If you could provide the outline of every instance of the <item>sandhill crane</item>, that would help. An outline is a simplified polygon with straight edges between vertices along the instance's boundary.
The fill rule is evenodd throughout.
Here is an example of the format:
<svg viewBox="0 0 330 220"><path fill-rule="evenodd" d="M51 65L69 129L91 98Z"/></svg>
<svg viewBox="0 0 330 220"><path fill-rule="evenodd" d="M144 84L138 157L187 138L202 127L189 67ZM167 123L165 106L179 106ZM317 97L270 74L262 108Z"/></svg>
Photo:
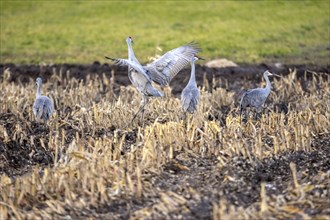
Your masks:
<svg viewBox="0 0 330 220"><path fill-rule="evenodd" d="M137 65L141 72L137 70L130 66L128 66L128 76L131 82L136 89L142 94L142 98L140 107L136 114L133 117L132 122L141 110L142 112L142 121L144 117L144 109L147 104L149 101L148 97L152 96L156 97L163 96L163 94L157 90L157 89L152 86L150 78L145 74L145 70L142 71L141 66L141 65L135 56L132 46L133 40L130 36L126 38L126 42L128 47L128 59Z"/></svg>
<svg viewBox="0 0 330 220"><path fill-rule="evenodd" d="M106 58L111 60L115 62L116 64L124 66L128 66L134 69L135 70L133 75L134 77L132 80L134 81L133 85L135 85L138 90L142 95L143 99L142 97L141 105L139 109L133 117L132 122L139 113L142 112L142 121L144 118L144 110L149 101L149 97L161 97L165 95L152 86L152 82L147 72L146 71L140 64L130 60L124 59L115 59L107 57Z"/></svg>
<svg viewBox="0 0 330 220"><path fill-rule="evenodd" d="M37 90L36 95L36 99L33 106L33 112L35 116L37 121L39 121L43 120L45 124L46 124L53 112L54 108L53 104L50 98L46 96L42 96L41 94L42 80L39 76L36 80Z"/></svg>
<svg viewBox="0 0 330 220"><path fill-rule="evenodd" d="M192 43L179 47L168 52L158 59L151 63L146 66L142 66L136 58L131 44L133 41L131 37L127 37L126 40L128 47L128 59L115 59L107 57L105 58L115 61L115 63L120 65L129 67L128 75L131 82L138 90L143 96L140 109L138 111L134 116L132 120L133 121L139 112L142 111L142 119L144 115L144 109L147 104L149 100L148 97L151 96L164 96L162 93L152 86L152 81L162 86L166 86L178 72L188 64L193 56L201 50L199 49L195 43Z"/></svg>
<svg viewBox="0 0 330 220"><path fill-rule="evenodd" d="M189 81L185 88L183 90L181 94L181 98L182 108L185 115L187 113L185 112L193 113L195 112L199 103L200 99L200 92L197 86L195 75L195 62L198 60L204 60L204 59L197 56L194 56L191 60L191 73Z"/></svg>
<svg viewBox="0 0 330 220"><path fill-rule="evenodd" d="M201 51L197 44L193 42L190 43L171 50L166 53L162 56L156 60L142 67L152 81L162 86L167 86L170 82L178 73L181 70L188 64L189 64L194 55ZM136 58L131 44L133 41L131 37L127 37L126 40L128 47L128 60L140 65L141 66L139 62ZM139 80L135 80L135 76L129 74L130 79L133 84ZM129 63L122 63L122 65L126 65L134 69L134 67L130 66ZM129 73L131 70L129 68Z"/></svg>
<svg viewBox="0 0 330 220"><path fill-rule="evenodd" d="M266 82L266 87L264 88L258 88L249 90L244 93L241 100L240 105L240 117L241 117L243 109L245 109L248 107L252 107L256 108L257 112L260 113L265 102L271 90L271 84L269 80L268 76L276 76L280 77L281 76L272 73L267 70L263 74L263 76Z"/></svg>

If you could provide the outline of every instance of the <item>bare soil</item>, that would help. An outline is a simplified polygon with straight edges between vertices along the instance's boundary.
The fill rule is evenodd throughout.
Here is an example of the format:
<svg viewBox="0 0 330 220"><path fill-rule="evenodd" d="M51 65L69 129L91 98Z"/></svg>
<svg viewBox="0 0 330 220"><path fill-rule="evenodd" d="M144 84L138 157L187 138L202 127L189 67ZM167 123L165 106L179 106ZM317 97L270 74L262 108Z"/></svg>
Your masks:
<svg viewBox="0 0 330 220"><path fill-rule="evenodd" d="M107 64L106 63L102 64L97 61L90 65L72 64L37 65L26 65L4 64L0 64L0 79L3 79L5 69L9 68L11 73L6 80L13 82L25 84L30 82L39 76L46 80L55 72L57 73L61 72L64 77L73 77L77 79L85 80L88 75L101 77L104 73L108 79L114 75L115 91L119 92L119 86L126 86L130 84L130 82L127 76L127 67L120 67ZM261 75L265 70L269 70L275 73L286 74L295 69L298 76L302 76L306 73L316 72L329 73L330 71L330 66L302 65L286 65L264 64L251 65L245 64L235 67L211 68L197 64L196 67L196 78L198 85L203 85L204 79L207 80L211 87L216 87L220 85L213 85L212 80L219 78L228 81L229 89L237 90L245 80L254 81L258 83L262 80ZM181 91L183 86L188 82L190 75L190 68L186 68L179 73L171 82L170 84L173 94L179 94Z"/></svg>

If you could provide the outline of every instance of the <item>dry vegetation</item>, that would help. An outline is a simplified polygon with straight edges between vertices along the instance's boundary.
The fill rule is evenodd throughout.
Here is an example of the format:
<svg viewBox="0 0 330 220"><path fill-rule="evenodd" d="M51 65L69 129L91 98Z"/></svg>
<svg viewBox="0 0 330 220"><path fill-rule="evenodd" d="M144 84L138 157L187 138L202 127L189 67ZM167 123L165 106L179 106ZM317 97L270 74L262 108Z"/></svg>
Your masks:
<svg viewBox="0 0 330 220"><path fill-rule="evenodd" d="M130 120L139 107L140 96L133 87L121 87L119 96L113 92L113 78L88 76L85 82L55 72L44 85L43 92L54 100L56 111L46 129L34 122L32 107L35 96L34 78L26 85L6 82L11 70L6 70L0 86L0 170L0 219L12 218L21 219L75 219L79 217L89 217L110 219L133 218L154 219L158 218L179 219L251 219L266 218L271 219L304 218L329 219L330 175L329 146L330 110L330 74L308 73L298 79L294 71L285 77L272 79L273 90L267 103L268 108L257 122L251 116L241 125L237 105L237 94L225 87L210 88L206 81L202 89L200 111L188 120L186 126L182 120L180 100L171 94L170 88L165 89L166 97L152 100L146 111L145 126L141 127L141 121L137 120L130 124ZM244 86L236 89L241 90L254 86L249 82L244 82ZM214 85L219 83L218 79L214 79Z"/></svg>

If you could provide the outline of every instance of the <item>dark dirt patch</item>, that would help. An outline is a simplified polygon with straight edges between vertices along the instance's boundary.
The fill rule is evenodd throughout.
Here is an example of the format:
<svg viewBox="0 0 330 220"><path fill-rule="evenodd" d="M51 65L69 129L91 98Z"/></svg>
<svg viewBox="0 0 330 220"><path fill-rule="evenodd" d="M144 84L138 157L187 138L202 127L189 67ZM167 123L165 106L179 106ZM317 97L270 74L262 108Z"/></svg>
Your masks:
<svg viewBox="0 0 330 220"><path fill-rule="evenodd" d="M6 139L0 139L0 174L4 173L12 177L24 174L32 169L33 166L38 165L45 166L53 163L53 156L52 152L48 150L48 137L49 129L32 122L31 127L25 126L26 124L21 118L17 118L14 114L8 113L0 113L0 126L3 126L6 130L8 136L18 135L15 140L6 141ZM16 125L22 125L22 131L16 130ZM33 144L31 144L31 139L29 138L33 138ZM44 139L42 144L42 140L40 139Z"/></svg>
<svg viewBox="0 0 330 220"><path fill-rule="evenodd" d="M266 189L268 197L286 194L288 187L293 186L293 180L290 165L291 162L295 163L297 168L298 181L300 184L307 183L314 185L319 185L318 180L313 177L319 172L330 172L330 134L326 134L318 137L314 140L311 152L305 152L301 151L293 152L287 152L262 160L255 159L251 161L241 157L236 157L231 160L223 167L218 166L218 162L215 157L207 158L196 158L193 156L180 158L180 153L177 153L177 158L163 166L163 171L158 175L152 174L148 176L146 180L152 184L157 192L150 194L146 193L144 197L138 200L132 197L122 200L127 202L116 201L116 210L111 209L107 209L107 214L111 213L111 216L124 217L132 217L132 213L143 208L151 210L150 219L212 219L212 207L213 203L217 203L224 198L231 204L237 207L247 207L255 203L260 201L260 186L262 182L266 182ZM167 195L175 200L173 194L180 196L187 200L175 208L168 208L165 213L164 210L158 210L158 204L163 202L163 194ZM323 185L310 192L308 196L318 199L321 194L329 194L330 185ZM311 216L319 214L329 214L321 205L320 208L313 208L304 207ZM100 213L98 209L88 211L96 216Z"/></svg>
<svg viewBox="0 0 330 220"><path fill-rule="evenodd" d="M73 78L85 80L88 74L93 78L97 76L101 80L104 73L108 79L114 75L114 92L118 94L119 90L119 86L125 86L130 84L127 74L127 67L123 67L106 64L102 64L99 62L95 62L89 65L73 64L36 65L26 65L0 64L0 79L5 80L9 82L13 82L25 84L35 80L38 76L42 77L46 82L55 72L63 78ZM330 73L330 66L300 65L284 65L278 66L271 64L261 64L255 65L247 64L243 64L237 67L211 68L200 65L196 65L196 79L199 85L204 85L204 79L206 79L211 88L218 87L225 87L225 81L227 81L230 89L236 91L240 89L246 79L258 83L261 81L261 73L267 70L285 75L289 73L291 68L291 70L296 69L298 77L304 76L305 72L310 73L306 76L312 77L312 72ZM184 85L188 82L190 75L190 68L185 68L171 81L172 94L179 94L182 90ZM4 76L4 72L9 67L11 74ZM214 86L213 79L221 79Z"/></svg>
<svg viewBox="0 0 330 220"><path fill-rule="evenodd" d="M267 196L272 197L279 195L285 195L286 200L291 200L287 190L294 185L290 165L291 161L296 164L299 185L306 183L316 186L314 190L308 192L308 198L320 201L321 196L329 196L330 186L320 182L314 175L320 172L330 172L330 133L314 138L311 152L287 152L262 160L255 159L251 161L241 157L236 157L229 161L224 167L220 167L216 158L197 158L192 155L188 157L184 156L180 160L181 153L177 151L177 157L163 166L161 174L149 173L144 173L144 181L153 185L153 193L145 192L141 199L124 195L107 204L100 204L96 207L87 207L83 210L76 210L68 207L66 211L72 217L92 216L98 218L105 218L124 219L132 217L139 217L138 210L144 210L144 218L149 219L212 219L213 204L225 198L230 203L237 207L248 207L253 204L260 201L260 186L262 182L266 182ZM326 209L327 204L319 205L313 208L299 204L298 207L306 211L311 217L319 214L330 215L329 209ZM165 202L168 197L172 199L173 207ZM297 213L297 219L302 218Z"/></svg>
<svg viewBox="0 0 330 220"><path fill-rule="evenodd" d="M24 174L31 171L33 167L37 165L42 166L52 166L55 158L55 149L50 149L48 145L49 137L54 135L50 127L37 123L34 121L30 122L28 119L28 114L24 111L20 117L12 113L0 113L0 125L5 130L7 137L6 139L5 135L0 136L0 175L4 173L10 177L13 177ZM126 136L121 150L122 156L129 151L131 144L136 142L137 129L128 132L118 130L114 127L90 129L86 126L83 131L78 130L69 123L60 125L59 130L65 132L64 144L68 146L78 134L80 138L84 138L88 139L90 137L97 138L106 136L107 137L112 137L116 131L119 137ZM59 121L64 121L66 116L69 115L66 119L74 123L75 121L69 113L72 109L65 108L66 114L57 113ZM60 154L65 154L67 148L64 148L63 151L59 152L58 158L60 158Z"/></svg>

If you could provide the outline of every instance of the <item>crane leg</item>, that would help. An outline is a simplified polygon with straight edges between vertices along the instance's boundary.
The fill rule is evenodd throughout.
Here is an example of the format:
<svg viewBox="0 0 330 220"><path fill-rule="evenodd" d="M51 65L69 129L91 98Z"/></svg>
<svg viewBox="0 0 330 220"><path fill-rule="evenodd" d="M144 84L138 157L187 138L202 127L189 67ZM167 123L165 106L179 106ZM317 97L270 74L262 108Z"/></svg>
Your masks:
<svg viewBox="0 0 330 220"><path fill-rule="evenodd" d="M144 106L145 105L141 106L137 112L136 112L131 121L131 123L132 123L139 113L143 110Z"/></svg>
<svg viewBox="0 0 330 220"><path fill-rule="evenodd" d="M262 110L263 109L257 108L255 112L255 120L258 120L259 116L260 114L261 116Z"/></svg>
<svg viewBox="0 0 330 220"><path fill-rule="evenodd" d="M254 111L254 120L256 121L258 119L258 115L257 111Z"/></svg>
<svg viewBox="0 0 330 220"><path fill-rule="evenodd" d="M185 112L184 111L183 116L184 126L186 130L187 128L187 113Z"/></svg>
<svg viewBox="0 0 330 220"><path fill-rule="evenodd" d="M243 108L241 105L240 110L240 124L242 124L242 122L246 123L248 119L249 115L249 112L247 108Z"/></svg>
<svg viewBox="0 0 330 220"><path fill-rule="evenodd" d="M43 120L43 126L45 131L46 131L48 126L47 125L47 121L45 120Z"/></svg>
<svg viewBox="0 0 330 220"><path fill-rule="evenodd" d="M145 104L144 105L141 111L142 117L142 127L144 127L144 119L145 107L147 103Z"/></svg>
<svg viewBox="0 0 330 220"><path fill-rule="evenodd" d="M143 98L141 106L137 112L136 112L131 121L131 123L132 123L139 113L142 112L142 120L144 120L144 112L145 106L146 106L148 102L148 98L147 98L143 96Z"/></svg>
<svg viewBox="0 0 330 220"><path fill-rule="evenodd" d="M149 103L149 99L146 97L145 97L143 106L141 111L142 113L142 127L144 127L144 122L145 124L144 117L146 105Z"/></svg>

